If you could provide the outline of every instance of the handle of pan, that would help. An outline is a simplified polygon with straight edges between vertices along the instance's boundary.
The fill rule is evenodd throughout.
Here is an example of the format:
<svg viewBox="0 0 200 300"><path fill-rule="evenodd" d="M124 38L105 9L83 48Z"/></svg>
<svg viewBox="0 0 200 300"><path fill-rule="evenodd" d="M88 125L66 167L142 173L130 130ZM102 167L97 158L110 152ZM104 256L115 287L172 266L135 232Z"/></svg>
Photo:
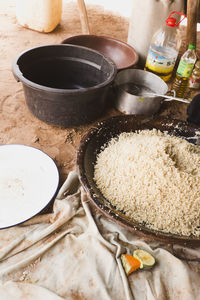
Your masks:
<svg viewBox="0 0 200 300"><path fill-rule="evenodd" d="M181 98L176 97L172 96L163 95L164 99L165 97L164 101L171 101L175 100L180 102L187 103L187 104L191 103L191 101L187 99Z"/></svg>
<svg viewBox="0 0 200 300"><path fill-rule="evenodd" d="M191 103L191 101L187 99L175 97L176 96L170 96L161 94L153 93L151 93L147 94L149 93L145 94L142 96L155 97L160 97L165 98L164 101L171 101L175 100L180 102L189 103L187 104Z"/></svg>

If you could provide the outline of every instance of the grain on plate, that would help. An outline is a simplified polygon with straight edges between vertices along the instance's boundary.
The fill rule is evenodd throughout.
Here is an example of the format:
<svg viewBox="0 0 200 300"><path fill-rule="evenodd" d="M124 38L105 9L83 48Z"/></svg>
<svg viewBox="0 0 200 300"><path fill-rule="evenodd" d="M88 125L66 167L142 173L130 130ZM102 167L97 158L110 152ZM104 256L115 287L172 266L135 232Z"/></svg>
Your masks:
<svg viewBox="0 0 200 300"><path fill-rule="evenodd" d="M94 180L104 196L119 210L124 212L128 216L152 229L168 232L181 235L191 235L200 236L200 147L192 144L181 138L173 136L155 129L127 133L123 131L118 137L111 139L98 155L94 170Z"/></svg>

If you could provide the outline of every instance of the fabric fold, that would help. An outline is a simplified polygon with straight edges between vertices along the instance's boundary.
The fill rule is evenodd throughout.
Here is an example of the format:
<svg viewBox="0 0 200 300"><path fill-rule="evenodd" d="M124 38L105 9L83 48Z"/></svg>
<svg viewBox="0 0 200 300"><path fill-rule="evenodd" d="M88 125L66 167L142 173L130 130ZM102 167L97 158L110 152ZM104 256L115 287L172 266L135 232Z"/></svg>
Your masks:
<svg viewBox="0 0 200 300"><path fill-rule="evenodd" d="M47 218L37 216L22 225L0 231L0 289L0 300L8 300L12 299L23 300L26 294L26 300L60 299L75 300L73 299L102 300L158 300L163 299L200 300L200 277L199 248L192 249L178 245L170 245L139 236L135 232L130 232L106 217L92 205L79 182L77 174L74 170L69 175L65 182L59 191L54 202L53 211ZM156 265L151 269L137 271L126 277L120 258L122 253L132 254L134 250L140 248L146 250L156 258Z"/></svg>

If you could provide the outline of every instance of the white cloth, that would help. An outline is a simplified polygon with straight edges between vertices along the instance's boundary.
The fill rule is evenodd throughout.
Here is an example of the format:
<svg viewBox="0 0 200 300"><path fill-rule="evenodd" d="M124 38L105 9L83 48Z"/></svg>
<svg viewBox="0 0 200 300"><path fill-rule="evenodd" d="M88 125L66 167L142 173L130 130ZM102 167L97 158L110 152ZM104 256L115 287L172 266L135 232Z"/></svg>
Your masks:
<svg viewBox="0 0 200 300"><path fill-rule="evenodd" d="M72 300L78 299L85 300L156 300L166 299L196 300L200 299L200 249L191 249L176 245L172 246L153 241L146 240L116 224L99 213L91 214L90 205L85 193L81 189L76 172L71 172L58 194L55 201L52 214L37 216L22 225L0 231L0 300L41 300L45 299L52 300L59 300L63 299ZM149 270L142 270L132 273L128 278L125 274L120 259L121 253L130 253L137 248L145 249L153 254L157 262L155 267Z"/></svg>

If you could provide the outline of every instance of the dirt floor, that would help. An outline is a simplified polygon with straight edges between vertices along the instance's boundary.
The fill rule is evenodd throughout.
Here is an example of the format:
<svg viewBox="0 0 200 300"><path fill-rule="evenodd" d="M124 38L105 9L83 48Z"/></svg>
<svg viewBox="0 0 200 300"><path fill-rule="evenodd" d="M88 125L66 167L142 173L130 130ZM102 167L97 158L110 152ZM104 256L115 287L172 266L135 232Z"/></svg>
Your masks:
<svg viewBox="0 0 200 300"><path fill-rule="evenodd" d="M0 111L1 115L0 120L0 144L18 143L33 146L42 150L54 159L59 169L62 183L71 169L75 169L76 165L76 152L81 138L86 131L97 122L80 127L64 129L46 124L34 117L29 111L26 105L22 85L15 80L12 73L12 63L15 57L22 51L35 46L50 44L58 44L64 39L72 35L81 34L81 27L78 8L76 2L68 3L64 3L62 20L59 26L52 33L44 34L21 27L17 22L15 15L15 0L0 0L0 55L1 59L0 66ZM128 19L121 16L105 10L102 6L87 5L90 27L93 34L106 35L125 41L127 40L128 30ZM186 111L187 105L178 103L165 103L162 108L161 115L168 115L171 117L184 120L186 119ZM103 119L113 115L119 114L116 110L111 108L106 111L102 118Z"/></svg>

